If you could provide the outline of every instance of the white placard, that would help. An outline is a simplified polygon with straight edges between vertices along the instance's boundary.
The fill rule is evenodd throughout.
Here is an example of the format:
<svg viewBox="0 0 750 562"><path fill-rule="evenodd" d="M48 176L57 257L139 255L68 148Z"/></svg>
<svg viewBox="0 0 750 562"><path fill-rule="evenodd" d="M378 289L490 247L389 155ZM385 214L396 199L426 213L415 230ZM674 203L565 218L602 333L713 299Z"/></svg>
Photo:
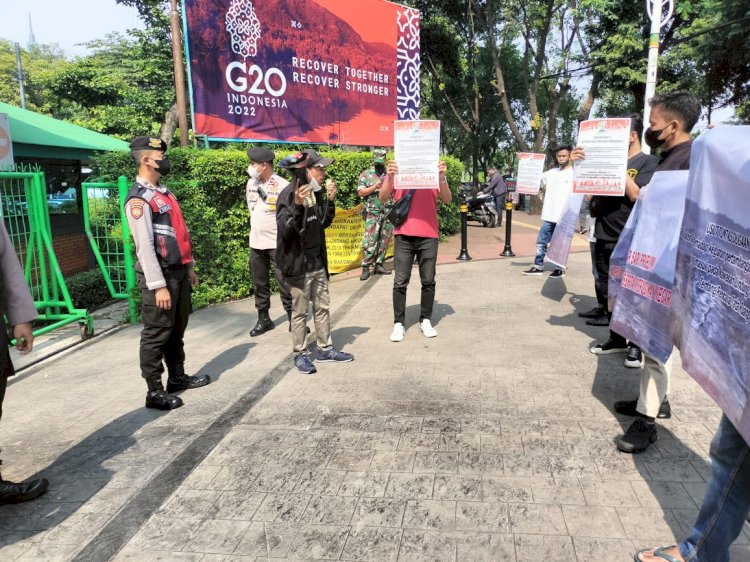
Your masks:
<svg viewBox="0 0 750 562"><path fill-rule="evenodd" d="M625 192L630 131L630 118L614 118L612 119L598 119L583 121L579 130L578 145L585 149L585 160L576 162L574 166L574 179L573 192L591 195L612 196L623 196Z"/></svg>
<svg viewBox="0 0 750 562"><path fill-rule="evenodd" d="M14 165L14 161L12 144L8 116L8 115L0 112L0 169L11 169Z"/></svg>
<svg viewBox="0 0 750 562"><path fill-rule="evenodd" d="M438 167L439 163L440 135L440 120L418 120L416 121L394 121L394 158L399 167L399 171L395 176L394 189L439 189Z"/></svg>
<svg viewBox="0 0 750 562"><path fill-rule="evenodd" d="M518 153L518 170L516 192L524 194L535 195L539 193L541 180L544 169L545 157L544 153Z"/></svg>

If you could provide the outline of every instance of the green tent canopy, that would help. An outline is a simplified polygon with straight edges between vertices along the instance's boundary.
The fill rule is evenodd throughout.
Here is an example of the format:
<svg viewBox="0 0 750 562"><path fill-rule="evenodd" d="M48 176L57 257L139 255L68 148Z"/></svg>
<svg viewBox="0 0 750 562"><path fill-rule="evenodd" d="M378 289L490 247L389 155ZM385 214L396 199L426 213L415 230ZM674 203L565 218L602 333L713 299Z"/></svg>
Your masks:
<svg viewBox="0 0 750 562"><path fill-rule="evenodd" d="M0 112L8 115L13 150L16 157L71 159L80 160L88 160L95 151L125 151L130 150L126 142L70 123L4 103L0 102Z"/></svg>

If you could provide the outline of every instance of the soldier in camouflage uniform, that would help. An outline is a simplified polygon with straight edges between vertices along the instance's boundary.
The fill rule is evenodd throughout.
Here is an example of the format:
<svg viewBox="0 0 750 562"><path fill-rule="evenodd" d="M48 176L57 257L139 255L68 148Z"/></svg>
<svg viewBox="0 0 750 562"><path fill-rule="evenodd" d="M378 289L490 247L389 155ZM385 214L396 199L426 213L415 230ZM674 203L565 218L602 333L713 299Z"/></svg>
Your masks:
<svg viewBox="0 0 750 562"><path fill-rule="evenodd" d="M360 280L365 281L370 277L371 266L374 274L390 275L392 273L383 266L388 247L393 236L393 225L385 218L392 205L392 198L384 205L379 199L379 191L385 175L386 150L376 150L373 154L373 167L362 172L359 177L357 192L363 199L365 223L365 230L362 247L363 251L362 270Z"/></svg>

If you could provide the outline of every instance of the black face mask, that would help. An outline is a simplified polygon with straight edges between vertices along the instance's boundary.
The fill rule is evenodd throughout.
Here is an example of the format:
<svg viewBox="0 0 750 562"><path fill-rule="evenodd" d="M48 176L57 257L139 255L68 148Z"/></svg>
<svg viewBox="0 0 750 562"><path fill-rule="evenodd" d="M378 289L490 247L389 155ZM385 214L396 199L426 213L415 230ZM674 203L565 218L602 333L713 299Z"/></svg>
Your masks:
<svg viewBox="0 0 750 562"><path fill-rule="evenodd" d="M661 139L659 138L663 132L667 127L667 125L660 130L657 131L652 129L651 127L647 128L644 134L644 138L647 144L652 148L657 149L663 145L666 141L666 139Z"/></svg>
<svg viewBox="0 0 750 562"><path fill-rule="evenodd" d="M157 165L156 171L162 176L166 175L170 172L171 168L171 162L165 157L160 160L154 160Z"/></svg>
<svg viewBox="0 0 750 562"><path fill-rule="evenodd" d="M375 164L374 167L375 170L378 175L382 175L385 173L386 169L385 165L381 164Z"/></svg>

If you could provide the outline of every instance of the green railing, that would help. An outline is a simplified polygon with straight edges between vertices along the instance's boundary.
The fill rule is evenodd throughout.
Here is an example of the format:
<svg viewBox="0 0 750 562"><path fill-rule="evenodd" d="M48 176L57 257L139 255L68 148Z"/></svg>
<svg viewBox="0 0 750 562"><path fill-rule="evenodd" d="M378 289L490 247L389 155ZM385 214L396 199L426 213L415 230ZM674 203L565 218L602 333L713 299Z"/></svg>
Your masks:
<svg viewBox="0 0 750 562"><path fill-rule="evenodd" d="M49 323L35 330L36 335L46 333L77 321L81 327L81 338L93 336L93 319L87 310L74 307L53 248L45 180L43 173L36 171L18 171L14 172L0 172L0 209L10 237L19 256L25 277L39 314L38 320Z"/></svg>
<svg viewBox="0 0 750 562"><path fill-rule="evenodd" d="M129 187L127 178L120 176L117 183L90 182L82 184L82 202L85 232L89 240L93 252L112 297L118 299L127 299L129 306L129 318L132 324L137 322L137 313L132 294L136 282L135 277L133 250L129 228L124 212L124 204Z"/></svg>

